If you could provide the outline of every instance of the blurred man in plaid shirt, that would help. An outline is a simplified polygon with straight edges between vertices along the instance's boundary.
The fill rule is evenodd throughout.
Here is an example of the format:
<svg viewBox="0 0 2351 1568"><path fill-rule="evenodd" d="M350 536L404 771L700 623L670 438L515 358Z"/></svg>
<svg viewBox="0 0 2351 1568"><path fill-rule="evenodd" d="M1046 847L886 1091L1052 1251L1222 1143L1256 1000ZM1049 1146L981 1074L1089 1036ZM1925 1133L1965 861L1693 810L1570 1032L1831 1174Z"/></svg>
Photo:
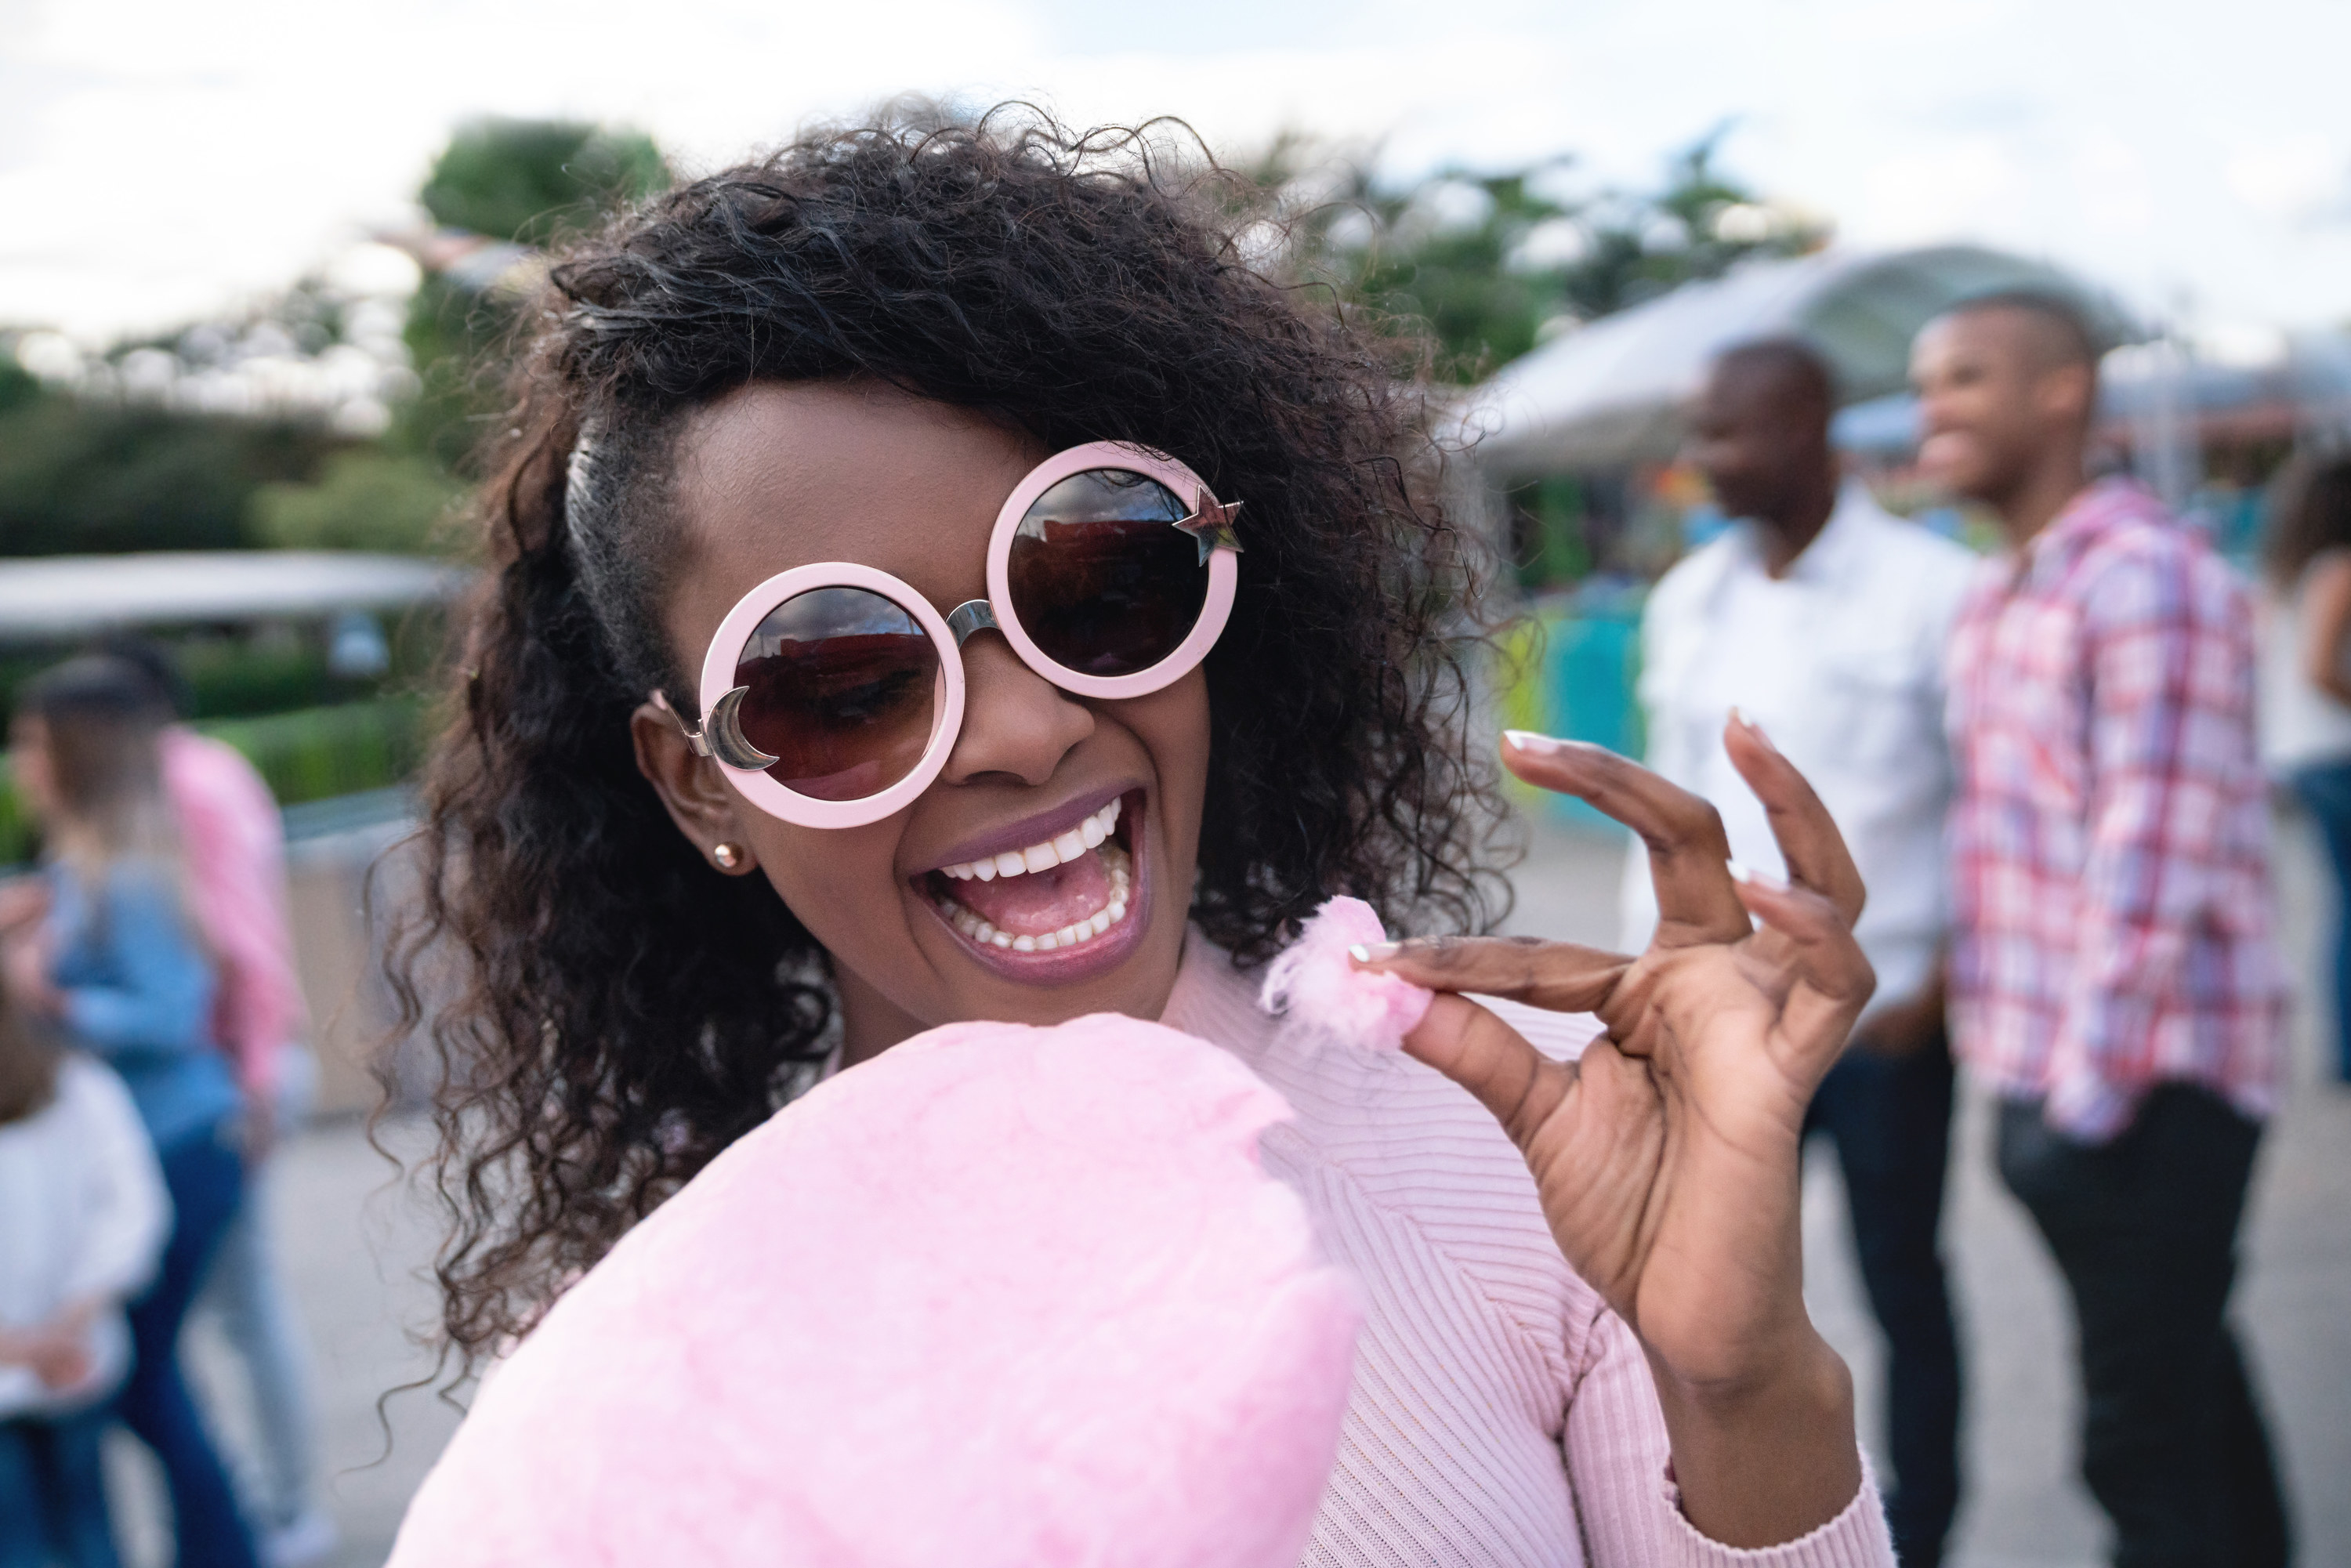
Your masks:
<svg viewBox="0 0 2351 1568"><path fill-rule="evenodd" d="M1956 1053L2001 1095L1998 1156L2003 1180L2032 1214L2066 1278L2076 1315L2085 1395L2083 1475L2116 1526L2117 1565L2283 1564L2288 1552L2283 1511L2267 1439L2225 1311L2255 1146L2280 1088L2286 977L2271 943L2266 805L2252 730L2253 644L2249 600L2234 573L2135 484L2085 476L2096 389L2096 348L2077 313L2056 298L2011 294L1970 302L1928 326L1912 350L1923 420L1922 467L1947 486L1995 510L2009 545L1961 607L1949 652L1949 726L1958 780L1950 830L1955 912L1951 988Z"/></svg>

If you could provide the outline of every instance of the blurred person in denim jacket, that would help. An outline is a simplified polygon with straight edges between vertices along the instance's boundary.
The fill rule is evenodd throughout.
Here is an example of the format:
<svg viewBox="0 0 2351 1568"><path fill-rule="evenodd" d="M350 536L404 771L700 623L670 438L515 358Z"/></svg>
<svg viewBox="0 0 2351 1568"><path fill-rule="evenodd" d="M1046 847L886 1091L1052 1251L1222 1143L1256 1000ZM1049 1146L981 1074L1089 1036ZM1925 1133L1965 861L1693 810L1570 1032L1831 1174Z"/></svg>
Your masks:
<svg viewBox="0 0 2351 1568"><path fill-rule="evenodd" d="M278 1141L308 1121L316 1095L317 1064L302 1038L307 1023L288 915L283 817L266 782L238 750L187 726L193 697L171 653L150 639L119 635L103 643L104 652L139 667L175 718L158 737L162 779L180 838L191 906L217 967L213 1033L234 1064L246 1103L246 1196L218 1249L194 1312L215 1318L252 1392L258 1448L250 1507L267 1568L304 1568L330 1553L338 1538L321 1492L317 1417L308 1343L277 1259L272 1169Z"/></svg>

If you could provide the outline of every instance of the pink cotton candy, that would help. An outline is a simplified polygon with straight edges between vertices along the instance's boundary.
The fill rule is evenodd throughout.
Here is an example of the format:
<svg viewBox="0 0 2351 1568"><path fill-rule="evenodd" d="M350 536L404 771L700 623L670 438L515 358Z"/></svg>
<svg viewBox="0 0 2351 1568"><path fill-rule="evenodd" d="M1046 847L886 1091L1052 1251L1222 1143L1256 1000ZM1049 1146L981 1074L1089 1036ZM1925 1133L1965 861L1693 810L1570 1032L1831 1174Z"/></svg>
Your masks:
<svg viewBox="0 0 2351 1568"><path fill-rule="evenodd" d="M1395 1052L1426 1013L1434 993L1396 977L1356 968L1349 956L1352 946L1384 943L1386 936L1376 912L1364 901L1344 896L1329 899L1306 923L1299 937L1269 965L1259 999L1266 1011L1284 1014L1284 1032L1316 1042L1340 1041L1377 1051Z"/></svg>
<svg viewBox="0 0 2351 1568"><path fill-rule="evenodd" d="M491 1380L410 1508L390 1568L1037 1568L1092 1563L1137 1568L1289 1568L1301 1554L1332 1464L1351 1376L1356 1315L1346 1279L1317 1258L1301 1202L1259 1166L1257 1134L1289 1112L1278 1096L1226 1051L1154 1024L1102 1014L1049 1029L969 1023L930 1031L822 1084L730 1148L572 1287Z"/></svg>

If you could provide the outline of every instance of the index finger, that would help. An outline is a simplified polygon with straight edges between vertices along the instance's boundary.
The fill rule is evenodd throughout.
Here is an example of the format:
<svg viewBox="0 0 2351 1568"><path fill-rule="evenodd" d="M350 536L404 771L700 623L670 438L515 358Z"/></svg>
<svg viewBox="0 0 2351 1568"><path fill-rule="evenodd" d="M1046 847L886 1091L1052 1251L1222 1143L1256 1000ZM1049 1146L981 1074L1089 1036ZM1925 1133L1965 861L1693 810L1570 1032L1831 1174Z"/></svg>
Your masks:
<svg viewBox="0 0 2351 1568"><path fill-rule="evenodd" d="M1752 934L1752 921L1740 900L1728 864L1729 849L1719 814L1710 803L1643 767L1598 746L1522 732L1506 732L1505 765L1529 783L1577 797L1638 833L1646 847L1659 909L1656 946L1670 947L1740 941Z"/></svg>
<svg viewBox="0 0 2351 1568"><path fill-rule="evenodd" d="M1626 956L1576 945L1524 937L1447 937L1431 940L1410 940L1373 949L1362 966L1392 974L1430 990L1501 997L1550 1011L1594 1012L1630 969L1634 961Z"/></svg>

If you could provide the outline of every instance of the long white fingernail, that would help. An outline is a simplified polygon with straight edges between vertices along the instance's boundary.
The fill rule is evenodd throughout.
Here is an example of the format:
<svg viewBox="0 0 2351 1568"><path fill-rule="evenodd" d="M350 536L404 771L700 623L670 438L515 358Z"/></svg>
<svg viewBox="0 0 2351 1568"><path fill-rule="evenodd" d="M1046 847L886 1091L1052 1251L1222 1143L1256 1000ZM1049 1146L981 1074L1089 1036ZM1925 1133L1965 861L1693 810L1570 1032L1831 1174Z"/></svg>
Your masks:
<svg viewBox="0 0 2351 1568"><path fill-rule="evenodd" d="M1538 756L1557 754L1565 748L1565 743L1540 733L1514 729L1504 731L1504 738L1514 749Z"/></svg>
<svg viewBox="0 0 2351 1568"><path fill-rule="evenodd" d="M1774 873L1749 865L1738 859L1730 859L1726 863L1730 873L1736 881L1773 892L1785 892L1790 884L1785 878Z"/></svg>
<svg viewBox="0 0 2351 1568"><path fill-rule="evenodd" d="M1768 750L1777 754L1778 748L1763 727L1739 707L1734 706L1729 711L1731 719L1749 732Z"/></svg>
<svg viewBox="0 0 2351 1568"><path fill-rule="evenodd" d="M1393 942L1384 942L1375 944L1362 944L1352 946L1349 949L1350 956L1356 963L1371 963L1384 960L1392 956L1399 950L1400 945Z"/></svg>

